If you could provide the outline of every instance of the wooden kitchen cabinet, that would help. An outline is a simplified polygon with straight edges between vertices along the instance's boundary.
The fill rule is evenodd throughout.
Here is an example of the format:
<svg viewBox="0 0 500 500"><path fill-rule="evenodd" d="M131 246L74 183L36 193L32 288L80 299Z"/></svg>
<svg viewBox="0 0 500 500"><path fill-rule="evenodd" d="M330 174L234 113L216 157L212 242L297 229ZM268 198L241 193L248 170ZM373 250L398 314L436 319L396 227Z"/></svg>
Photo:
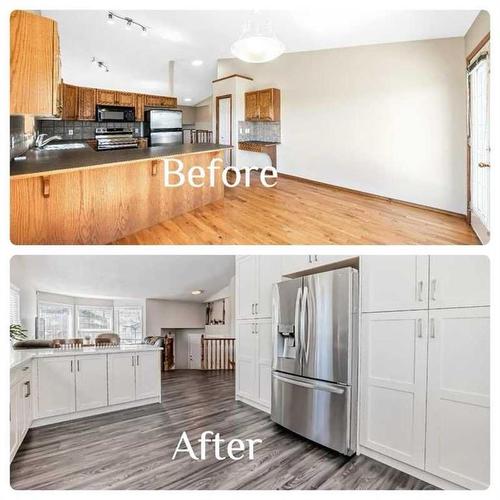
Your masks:
<svg viewBox="0 0 500 500"><path fill-rule="evenodd" d="M177 107L177 98L171 97L152 95L144 95L144 105L150 107Z"/></svg>
<svg viewBox="0 0 500 500"><path fill-rule="evenodd" d="M115 105L116 103L116 93L114 90L100 89L96 89L96 104L103 105Z"/></svg>
<svg viewBox="0 0 500 500"><path fill-rule="evenodd" d="M51 19L25 11L16 10L12 12L10 19L10 114L28 114L38 116L59 116L61 109L59 89L60 81L60 64L59 41L57 23Z"/></svg>
<svg viewBox="0 0 500 500"><path fill-rule="evenodd" d="M96 90L92 88L80 87L78 93L78 120L85 120L94 121L96 118Z"/></svg>
<svg viewBox="0 0 500 500"><path fill-rule="evenodd" d="M140 94L136 94L135 97L135 120L138 121L144 121L144 95Z"/></svg>
<svg viewBox="0 0 500 500"><path fill-rule="evenodd" d="M257 91L249 92L245 93L245 119L248 121L280 121L280 89L270 88Z"/></svg>
<svg viewBox="0 0 500 500"><path fill-rule="evenodd" d="M122 106L135 107L136 103L136 96L134 93L122 92L116 92L116 102L115 100L116 105Z"/></svg>
<svg viewBox="0 0 500 500"><path fill-rule="evenodd" d="M80 87L64 83L61 85L62 103L62 119L67 120L77 120L79 116L79 88Z"/></svg>

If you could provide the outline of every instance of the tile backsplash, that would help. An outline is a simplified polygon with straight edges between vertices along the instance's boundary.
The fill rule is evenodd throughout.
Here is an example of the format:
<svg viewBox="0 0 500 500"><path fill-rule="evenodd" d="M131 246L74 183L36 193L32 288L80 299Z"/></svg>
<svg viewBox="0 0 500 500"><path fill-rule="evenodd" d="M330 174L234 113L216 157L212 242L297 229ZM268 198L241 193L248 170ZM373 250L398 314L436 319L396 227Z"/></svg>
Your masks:
<svg viewBox="0 0 500 500"><path fill-rule="evenodd" d="M254 141L281 142L281 135L280 122L265 122L241 121L238 124L238 137L239 141Z"/></svg>
<svg viewBox="0 0 500 500"><path fill-rule="evenodd" d="M34 122L33 118L29 116L18 115L16 116L10 116L10 158L24 154L33 144L35 139L34 132Z"/></svg>
<svg viewBox="0 0 500 500"><path fill-rule="evenodd" d="M36 126L39 133L45 133L50 136L55 135L61 136L63 140L78 140L93 139L95 135L95 129L99 127L119 127L133 130L135 137L143 137L143 122L123 123L125 122L109 122L103 123L99 122L85 121L53 120L37 120Z"/></svg>

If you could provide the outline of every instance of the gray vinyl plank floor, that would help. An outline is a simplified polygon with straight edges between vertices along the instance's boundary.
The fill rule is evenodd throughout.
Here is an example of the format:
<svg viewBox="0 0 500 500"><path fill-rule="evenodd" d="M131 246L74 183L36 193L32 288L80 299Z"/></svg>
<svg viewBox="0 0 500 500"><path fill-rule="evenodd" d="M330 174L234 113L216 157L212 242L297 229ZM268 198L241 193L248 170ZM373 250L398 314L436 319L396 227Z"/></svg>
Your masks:
<svg viewBox="0 0 500 500"><path fill-rule="evenodd" d="M263 489L267 490L282 489L434 489L431 485L364 456L347 457L311 442L274 424L266 414L234 399L234 373L190 370L177 370L162 374L162 403L47 426L30 430L11 465L11 486L16 489L136 489ZM254 461L245 457L237 462L229 459L218 461L211 452L204 461L195 461L184 453L172 460L172 456L183 431L187 432L196 453L199 449L196 441L204 430L219 432L224 439L263 439L262 443L256 445Z"/></svg>

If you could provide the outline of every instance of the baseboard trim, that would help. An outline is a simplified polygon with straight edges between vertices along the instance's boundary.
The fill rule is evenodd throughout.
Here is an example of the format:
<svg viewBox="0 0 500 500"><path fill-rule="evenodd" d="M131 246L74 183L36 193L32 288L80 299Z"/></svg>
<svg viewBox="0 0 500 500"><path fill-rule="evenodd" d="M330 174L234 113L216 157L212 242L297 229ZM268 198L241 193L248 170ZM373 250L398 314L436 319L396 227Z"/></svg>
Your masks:
<svg viewBox="0 0 500 500"><path fill-rule="evenodd" d="M414 208L418 208L467 220L467 215L459 213L425 205L388 197L376 194L323 182L284 173L278 172L278 181L280 176L281 177L323 187L327 187L332 189L360 195L367 197L399 204Z"/></svg>
<svg viewBox="0 0 500 500"><path fill-rule="evenodd" d="M235 395L235 400L240 401L246 404L266 413L269 414L271 413L271 409L268 407L260 403L247 398L243 397L239 395Z"/></svg>
<svg viewBox="0 0 500 500"><path fill-rule="evenodd" d="M150 398L118 404L87 410L66 414L49 417L39 418L34 419L30 428L34 428L61 422L74 420L91 416L113 412L137 407L161 402L161 397L153 397Z"/></svg>
<svg viewBox="0 0 500 500"><path fill-rule="evenodd" d="M392 467L439 488L446 490L465 490L467 489L456 484L410 465L401 462L395 459L386 456L378 452L360 445L358 453L365 455L384 464Z"/></svg>

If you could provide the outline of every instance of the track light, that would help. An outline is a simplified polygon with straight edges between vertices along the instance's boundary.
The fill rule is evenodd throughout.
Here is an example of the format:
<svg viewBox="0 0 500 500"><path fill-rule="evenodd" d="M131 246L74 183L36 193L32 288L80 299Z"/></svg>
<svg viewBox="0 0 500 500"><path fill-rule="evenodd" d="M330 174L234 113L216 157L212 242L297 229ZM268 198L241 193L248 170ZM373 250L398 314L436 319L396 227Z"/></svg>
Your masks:
<svg viewBox="0 0 500 500"><path fill-rule="evenodd" d="M146 36L148 32L148 28L140 23L129 17L124 17L108 10L107 17L107 22L112 25L116 19L118 19L125 22L125 30L131 30L132 26L136 26L140 29L143 36Z"/></svg>
<svg viewBox="0 0 500 500"><path fill-rule="evenodd" d="M132 21L130 19L128 20L127 21L125 28L128 30L130 30L132 25Z"/></svg>
<svg viewBox="0 0 500 500"><path fill-rule="evenodd" d="M114 24L114 18L113 13L109 12L108 13L108 18L107 20L108 24Z"/></svg>
<svg viewBox="0 0 500 500"><path fill-rule="evenodd" d="M147 36L147 28L143 26L142 29L142 36Z"/></svg>
<svg viewBox="0 0 500 500"><path fill-rule="evenodd" d="M91 62L91 63L96 65L97 67L98 68L104 70L105 72L109 72L109 67L102 61L98 61L96 57L92 57Z"/></svg>

